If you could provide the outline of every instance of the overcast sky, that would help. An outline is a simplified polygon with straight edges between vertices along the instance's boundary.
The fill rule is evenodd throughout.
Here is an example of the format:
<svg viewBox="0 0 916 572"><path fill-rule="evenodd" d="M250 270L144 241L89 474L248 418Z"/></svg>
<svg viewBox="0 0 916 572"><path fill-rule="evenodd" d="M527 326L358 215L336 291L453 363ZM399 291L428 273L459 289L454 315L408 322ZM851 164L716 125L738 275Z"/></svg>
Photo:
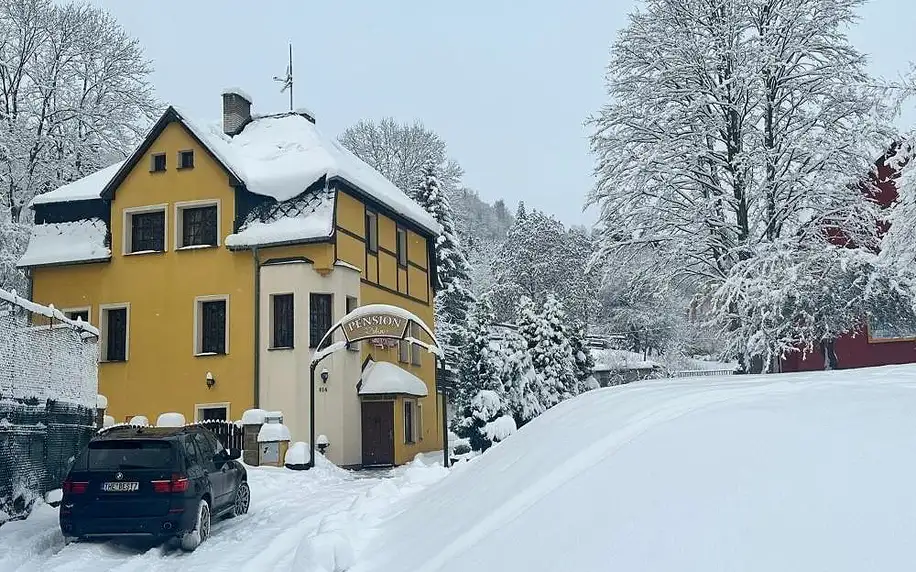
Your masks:
<svg viewBox="0 0 916 572"><path fill-rule="evenodd" d="M502 197L513 210L519 200L554 214L567 223L592 223L595 214L581 212L584 196L593 181L584 120L604 102L603 75L610 45L636 3L632 0L467 0L450 2L354 0L319 1L309 0L160 0L153 2L94 0L111 11L131 34L139 38L156 67L153 79L159 97L209 122L220 118L220 90L237 85L253 96L255 112L266 113L287 110L288 100L271 77L285 73L288 41L294 44L296 107L305 106L315 113L320 130L334 136L358 119L391 116L402 122L419 119L442 136L466 172L465 183L489 201ZM893 78L916 59L916 3L912 0L874 0L862 12L862 20L850 35L856 47L872 56L872 73Z"/></svg>

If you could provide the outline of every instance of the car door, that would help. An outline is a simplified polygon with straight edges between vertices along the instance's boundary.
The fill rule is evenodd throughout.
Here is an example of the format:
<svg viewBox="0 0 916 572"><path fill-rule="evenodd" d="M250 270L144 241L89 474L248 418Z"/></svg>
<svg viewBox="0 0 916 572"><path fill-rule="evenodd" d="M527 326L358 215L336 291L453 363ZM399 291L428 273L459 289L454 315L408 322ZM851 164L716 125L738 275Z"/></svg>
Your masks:
<svg viewBox="0 0 916 572"><path fill-rule="evenodd" d="M204 472L210 483L213 505L213 512L216 513L222 508L225 502L225 482L222 474L214 459L215 453L215 449L213 445L205 436L202 432L192 434L201 456L201 462Z"/></svg>
<svg viewBox="0 0 916 572"><path fill-rule="evenodd" d="M202 451L207 450L203 454L207 457L205 461L211 482L214 498L214 507L220 510L232 501L233 485L232 476L228 470L228 464L217 460L217 454L224 449L219 441L211 434L207 432L200 432L195 435L203 445L200 446Z"/></svg>
<svg viewBox="0 0 916 572"><path fill-rule="evenodd" d="M202 456L193 440L193 435L183 435L180 439L184 453L186 465L187 476L197 495L202 495L208 488L208 483L209 479L205 472L206 468L203 463Z"/></svg>

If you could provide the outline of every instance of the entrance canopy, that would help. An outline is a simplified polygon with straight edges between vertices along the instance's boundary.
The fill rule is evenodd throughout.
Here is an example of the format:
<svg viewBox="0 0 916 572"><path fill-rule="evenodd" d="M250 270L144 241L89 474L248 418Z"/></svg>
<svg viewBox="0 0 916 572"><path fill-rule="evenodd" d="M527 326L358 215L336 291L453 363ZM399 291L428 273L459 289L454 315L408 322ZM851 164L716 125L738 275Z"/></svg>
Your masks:
<svg viewBox="0 0 916 572"><path fill-rule="evenodd" d="M358 391L359 395L398 394L425 397L429 394L426 385L420 378L393 363L369 361L363 370Z"/></svg>

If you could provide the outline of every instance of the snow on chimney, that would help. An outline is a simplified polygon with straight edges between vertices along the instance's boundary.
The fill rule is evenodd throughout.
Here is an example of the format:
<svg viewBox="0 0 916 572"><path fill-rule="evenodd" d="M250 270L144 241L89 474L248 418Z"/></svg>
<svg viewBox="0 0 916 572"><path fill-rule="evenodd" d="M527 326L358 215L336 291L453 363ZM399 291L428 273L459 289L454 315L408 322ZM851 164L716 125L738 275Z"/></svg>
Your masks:
<svg viewBox="0 0 916 572"><path fill-rule="evenodd" d="M237 88L228 88L222 91L223 115L223 132L231 136L239 133L246 124L251 121L251 110L252 98L242 90Z"/></svg>

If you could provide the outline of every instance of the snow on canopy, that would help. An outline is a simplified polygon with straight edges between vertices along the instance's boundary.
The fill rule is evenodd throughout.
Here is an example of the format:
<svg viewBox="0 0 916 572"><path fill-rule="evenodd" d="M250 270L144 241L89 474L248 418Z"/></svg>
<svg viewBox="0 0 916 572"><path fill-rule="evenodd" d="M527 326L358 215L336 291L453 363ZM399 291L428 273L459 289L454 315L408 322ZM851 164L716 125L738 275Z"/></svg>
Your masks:
<svg viewBox="0 0 916 572"><path fill-rule="evenodd" d="M38 195L31 201L30 206L34 205L87 200L99 199L103 190L123 165L125 161L120 161L87 176L67 184L47 193Z"/></svg>
<svg viewBox="0 0 916 572"><path fill-rule="evenodd" d="M100 219L86 219L78 221L33 225L26 251L17 263L20 268L26 267L78 262L102 261L110 259L111 253L110 248L105 245L107 230L105 223Z"/></svg>
<svg viewBox="0 0 916 572"><path fill-rule="evenodd" d="M426 385L421 379L396 365L392 363L369 361L363 370L360 381L359 395L386 394L403 394L421 397L425 397L429 394Z"/></svg>

